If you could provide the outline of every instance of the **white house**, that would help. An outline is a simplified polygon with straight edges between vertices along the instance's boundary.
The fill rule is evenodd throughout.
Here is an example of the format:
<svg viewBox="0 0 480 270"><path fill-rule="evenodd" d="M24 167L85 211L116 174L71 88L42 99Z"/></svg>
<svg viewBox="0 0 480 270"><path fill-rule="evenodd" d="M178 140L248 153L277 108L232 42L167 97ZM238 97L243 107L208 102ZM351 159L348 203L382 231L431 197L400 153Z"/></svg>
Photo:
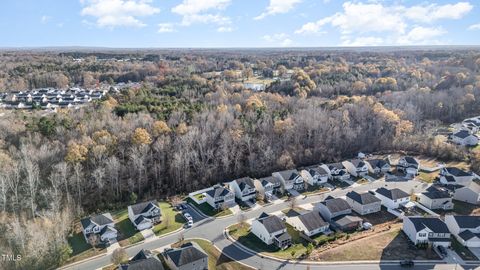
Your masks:
<svg viewBox="0 0 480 270"><path fill-rule="evenodd" d="M446 224L440 219L436 217L409 217L407 216L403 218L403 227L402 229L408 237L415 245L420 244L428 243L434 246L440 246L449 247L451 243L450 236L450 232Z"/></svg>
<svg viewBox="0 0 480 270"><path fill-rule="evenodd" d="M368 174L368 167L365 161L364 161L360 159L353 159L351 160L342 162L343 165L347 170L349 174L355 177L362 177Z"/></svg>
<svg viewBox="0 0 480 270"><path fill-rule="evenodd" d="M455 189L453 199L456 200L466 202L472 204L479 205L480 203L480 185L472 181L469 185Z"/></svg>
<svg viewBox="0 0 480 270"><path fill-rule="evenodd" d="M341 198L334 198L330 196L323 201L315 204L314 205L314 210L319 211L322 216L325 220L330 221L334 218L340 216L348 214L351 214L352 210L351 206L349 205L347 201Z"/></svg>
<svg viewBox="0 0 480 270"><path fill-rule="evenodd" d="M452 134L450 137L450 138L453 143L465 146L475 146L478 144L479 140L477 136L472 134L466 130L461 130L457 132Z"/></svg>
<svg viewBox="0 0 480 270"><path fill-rule="evenodd" d="M161 222L161 210L158 205L158 203L155 199L154 201L144 202L133 205L128 206L128 215L131 222L133 223L137 230L142 230L150 228L155 224Z"/></svg>
<svg viewBox="0 0 480 270"><path fill-rule="evenodd" d="M206 202L215 209L227 208L235 205L235 195L233 192L226 188L219 185L216 185L210 190L206 192Z"/></svg>
<svg viewBox="0 0 480 270"><path fill-rule="evenodd" d="M436 188L432 186L428 188L424 193L417 194L417 201L421 204L432 210L436 209L449 210L453 209L454 205L452 201L452 198L447 190Z"/></svg>
<svg viewBox="0 0 480 270"><path fill-rule="evenodd" d="M404 205L410 201L410 195L402 190L397 188L389 189L387 189L383 187L379 188L375 191L375 196L381 200L383 205L388 208L393 209L399 208L401 206L399 205Z"/></svg>
<svg viewBox="0 0 480 270"><path fill-rule="evenodd" d="M114 222L112 217L110 213L106 213L82 219L81 222L83 234L87 243L89 242L89 237L93 234L98 236L100 241L109 243L115 241L117 236L117 231L114 226Z"/></svg>
<svg viewBox="0 0 480 270"><path fill-rule="evenodd" d="M440 183L447 185L452 185L450 184L459 185L463 185L463 186L467 185L474 179L474 175L472 173L468 172L465 171L456 167L445 167L441 169L440 174Z"/></svg>
<svg viewBox="0 0 480 270"><path fill-rule="evenodd" d="M278 217L274 215L270 215L263 213L257 218L252 221L251 230L252 233L267 245L274 245L281 249L284 249L291 245L291 238L287 231L286 227L282 220Z"/></svg>
<svg viewBox="0 0 480 270"><path fill-rule="evenodd" d="M304 179L309 185L314 186L321 185L327 183L329 176L328 172L322 167L320 166L313 166L311 167L301 171L301 174Z"/></svg>
<svg viewBox="0 0 480 270"><path fill-rule="evenodd" d="M281 183L280 179L276 178L272 176L267 176L269 177L264 177L259 179L255 179L254 182L255 187L258 193L267 198L268 199L272 198L272 196L276 193L280 192L281 187L282 183Z"/></svg>
<svg viewBox="0 0 480 270"><path fill-rule="evenodd" d="M377 212L381 210L382 201L370 192L360 193L355 192L357 191L351 191L346 194L346 200L351 207L356 212L361 215L365 215Z"/></svg>
<svg viewBox="0 0 480 270"><path fill-rule="evenodd" d="M463 245L470 248L471 247L475 248L480 247L480 216L461 216L445 215L445 222L451 234Z"/></svg>
<svg viewBox="0 0 480 270"><path fill-rule="evenodd" d="M237 179L229 183L230 189L234 191L235 195L236 198L242 201L244 201L255 200L256 196L256 189L253 180L249 177L245 177Z"/></svg>
<svg viewBox="0 0 480 270"><path fill-rule="evenodd" d="M283 187L285 191L292 190L304 190L305 186L303 177L300 174L296 169L291 169L293 170L286 170L272 173L272 176L278 178L281 182Z"/></svg>
<svg viewBox="0 0 480 270"><path fill-rule="evenodd" d="M350 179L350 175L347 170L342 163L331 163L333 164L329 164L325 165L327 166L330 173L330 179L337 180L346 180Z"/></svg>
<svg viewBox="0 0 480 270"><path fill-rule="evenodd" d="M329 231L329 223L325 221L317 211L312 211L296 216L286 218L286 222L299 231L303 232L305 235L310 236L316 235L324 232Z"/></svg>
<svg viewBox="0 0 480 270"><path fill-rule="evenodd" d="M380 159L369 159L371 160L366 160L366 163L368 167L368 171L373 174L378 174L376 175L383 173L383 174L390 171L391 170L391 166L390 165L386 160Z"/></svg>
<svg viewBox="0 0 480 270"><path fill-rule="evenodd" d="M419 162L414 158L410 156L404 156L399 159L397 166L397 170L400 171L404 172L408 177L415 177L418 173L420 166Z"/></svg>

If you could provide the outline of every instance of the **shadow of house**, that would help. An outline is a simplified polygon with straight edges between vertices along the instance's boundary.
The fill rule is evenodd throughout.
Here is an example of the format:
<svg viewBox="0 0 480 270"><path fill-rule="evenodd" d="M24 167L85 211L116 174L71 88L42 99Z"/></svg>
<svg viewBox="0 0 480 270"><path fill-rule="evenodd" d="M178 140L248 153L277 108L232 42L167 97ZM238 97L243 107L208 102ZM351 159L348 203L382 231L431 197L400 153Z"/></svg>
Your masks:
<svg viewBox="0 0 480 270"><path fill-rule="evenodd" d="M419 248L414 245L408 238L401 230L390 242L387 246L385 246L382 252L380 260L431 260L440 259L436 253L433 249L428 247L424 248Z"/></svg>

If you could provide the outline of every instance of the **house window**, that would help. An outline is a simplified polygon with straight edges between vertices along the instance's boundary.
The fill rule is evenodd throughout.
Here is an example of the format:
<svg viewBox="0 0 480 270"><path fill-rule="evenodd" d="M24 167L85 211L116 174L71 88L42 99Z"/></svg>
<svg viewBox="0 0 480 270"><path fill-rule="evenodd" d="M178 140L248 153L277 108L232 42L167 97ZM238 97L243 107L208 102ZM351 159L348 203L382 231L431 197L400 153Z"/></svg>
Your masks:
<svg viewBox="0 0 480 270"><path fill-rule="evenodd" d="M426 233L419 233L419 237L426 237Z"/></svg>

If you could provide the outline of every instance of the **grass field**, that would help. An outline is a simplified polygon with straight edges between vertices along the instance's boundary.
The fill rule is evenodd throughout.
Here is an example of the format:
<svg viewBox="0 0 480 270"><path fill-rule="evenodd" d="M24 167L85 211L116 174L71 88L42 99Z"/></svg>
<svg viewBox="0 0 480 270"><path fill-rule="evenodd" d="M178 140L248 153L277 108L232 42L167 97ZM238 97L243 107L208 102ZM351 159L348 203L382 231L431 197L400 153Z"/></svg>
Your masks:
<svg viewBox="0 0 480 270"><path fill-rule="evenodd" d="M93 249L91 245L86 242L82 232L77 230L77 231L70 236L68 238L68 242L69 244L72 249L72 253L70 258L68 259L67 263L71 263L73 262L82 260L86 258L107 252L105 248L99 249L100 248L94 249Z"/></svg>
<svg viewBox="0 0 480 270"><path fill-rule="evenodd" d="M165 202L160 202L159 205L161 209L162 217L162 222L153 228L154 233L158 236L174 231L181 228L184 224L185 220L181 213L177 212L173 208L169 203Z"/></svg>
<svg viewBox="0 0 480 270"><path fill-rule="evenodd" d="M205 215L213 217L220 217L229 215L233 214L231 210L229 209L222 210L218 210L218 211L213 208L207 203L198 204L191 199L187 197L186 201L194 206L205 214Z"/></svg>
<svg viewBox="0 0 480 270"><path fill-rule="evenodd" d="M117 238L120 246L125 246L139 242L144 239L141 233L137 231L131 222L128 217L128 213L127 209L126 209L113 213L113 215L115 222L115 226L118 231L118 236Z"/></svg>

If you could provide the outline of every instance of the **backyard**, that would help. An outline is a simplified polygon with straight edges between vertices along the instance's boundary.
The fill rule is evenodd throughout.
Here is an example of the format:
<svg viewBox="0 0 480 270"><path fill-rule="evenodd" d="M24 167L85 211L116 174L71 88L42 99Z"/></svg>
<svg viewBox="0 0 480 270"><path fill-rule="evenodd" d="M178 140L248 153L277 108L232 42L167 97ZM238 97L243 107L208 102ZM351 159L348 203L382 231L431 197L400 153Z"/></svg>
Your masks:
<svg viewBox="0 0 480 270"><path fill-rule="evenodd" d="M160 202L159 205L161 209L162 217L162 222L154 227L153 230L156 235L159 236L175 231L181 228L184 224L185 220L181 213L177 212L172 206L172 205L166 202Z"/></svg>
<svg viewBox="0 0 480 270"><path fill-rule="evenodd" d="M87 243L80 228L79 229L80 225L77 225L74 231L68 238L68 242L72 250L71 256L66 263L71 263L77 261L93 256L107 252L105 248L98 248L94 249L91 245Z"/></svg>
<svg viewBox="0 0 480 270"><path fill-rule="evenodd" d="M215 217L220 217L229 215L233 214L231 210L230 209L226 209L222 210L223 209L216 210L207 203L206 202L199 204L198 204L191 199L192 198L187 198L186 201L194 206L204 214L208 216Z"/></svg>
<svg viewBox="0 0 480 270"><path fill-rule="evenodd" d="M117 239L121 247L126 246L142 241L144 239L141 233L137 231L128 217L128 213L127 209L125 209L112 213L115 221L115 226L118 230L118 234Z"/></svg>

